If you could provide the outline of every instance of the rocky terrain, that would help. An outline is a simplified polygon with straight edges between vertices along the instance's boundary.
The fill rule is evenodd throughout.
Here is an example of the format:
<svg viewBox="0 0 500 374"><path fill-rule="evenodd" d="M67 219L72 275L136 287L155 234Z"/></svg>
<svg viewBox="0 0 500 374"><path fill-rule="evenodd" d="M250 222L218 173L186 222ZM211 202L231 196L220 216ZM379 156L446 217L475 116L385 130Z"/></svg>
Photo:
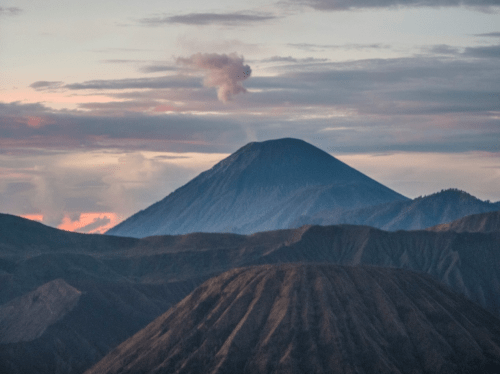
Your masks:
<svg viewBox="0 0 500 374"><path fill-rule="evenodd" d="M409 269L428 274L487 309L496 316L500 315L500 233L469 233L420 231L408 232L387 232L364 226L305 226L298 229L263 232L250 235L197 233L184 235L150 237L141 239L72 233L54 229L14 216L0 215L0 303L3 321L26 321L34 310L61 310L54 319L33 318L32 334L8 334L17 338L0 345L0 373L81 373L119 344L159 316L207 279L236 267L253 265L298 262L330 263L348 265L376 265ZM44 292L51 285L59 285L69 298L62 292ZM81 292L78 300L70 298ZM45 294L51 297L35 299Z"/></svg>
<svg viewBox="0 0 500 374"><path fill-rule="evenodd" d="M440 373L498 373L500 369L500 321L473 303L451 291L430 277L403 270L369 267L289 264L272 266L268 265L232 270L204 283L178 304L114 350L90 370L86 374L168 373L172 374L205 373L217 374L226 373L308 373Z"/></svg>
<svg viewBox="0 0 500 374"><path fill-rule="evenodd" d="M172 193L162 200L135 214L110 230L107 234L134 237L144 237L154 235L179 234L198 232L217 232L250 233L287 228L298 218L303 215L312 215L320 211L329 209L342 210L359 208L394 201L404 201L408 199L345 164L323 151L301 140L295 139L280 139L248 144Z"/></svg>

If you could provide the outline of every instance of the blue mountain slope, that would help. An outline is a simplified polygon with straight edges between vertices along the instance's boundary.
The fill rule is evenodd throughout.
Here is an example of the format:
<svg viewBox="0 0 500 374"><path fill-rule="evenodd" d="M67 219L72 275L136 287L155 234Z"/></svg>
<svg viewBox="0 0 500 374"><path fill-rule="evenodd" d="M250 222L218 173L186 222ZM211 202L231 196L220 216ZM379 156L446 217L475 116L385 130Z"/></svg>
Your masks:
<svg viewBox="0 0 500 374"><path fill-rule="evenodd" d="M301 140L287 138L248 144L172 193L162 200L135 214L106 233L113 235L139 237L168 234L180 234L192 232L224 232L245 233L286 228L301 215L310 215L326 209L354 209L394 201L406 201L407 198L384 186L333 157L327 153Z"/></svg>
<svg viewBox="0 0 500 374"><path fill-rule="evenodd" d="M305 224L319 224L323 225L346 224L356 224L367 225L389 231L404 230L418 230L453 221L469 215L497 211L500 207L487 201L483 201L463 191L456 189L447 189L434 194L407 201L398 201L365 208L346 211L326 210L311 216L303 216L293 223L291 227L298 227Z"/></svg>

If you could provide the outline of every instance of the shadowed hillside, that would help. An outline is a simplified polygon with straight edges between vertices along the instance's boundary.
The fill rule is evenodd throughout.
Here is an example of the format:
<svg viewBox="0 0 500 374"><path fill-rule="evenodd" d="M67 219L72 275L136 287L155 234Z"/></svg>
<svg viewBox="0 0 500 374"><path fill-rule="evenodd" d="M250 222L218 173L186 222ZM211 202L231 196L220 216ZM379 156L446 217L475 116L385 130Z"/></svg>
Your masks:
<svg viewBox="0 0 500 374"><path fill-rule="evenodd" d="M496 204L480 200L465 192L455 189L448 189L441 192L407 201L396 201L369 207L352 210L325 210L314 215L299 217L290 227L297 227L307 224L331 225L342 224L348 224L365 225L389 231L404 230L418 230L453 221L472 214L498 211L500 207Z"/></svg>
<svg viewBox="0 0 500 374"><path fill-rule="evenodd" d="M114 350L86 374L119 373L123 374L148 373L192 374L197 373L284 373L360 373L498 373L500 369L500 320L464 298L455 294L429 277L407 271L372 267L344 267L328 265L267 265L232 270L206 282L178 304Z"/></svg>
<svg viewBox="0 0 500 374"><path fill-rule="evenodd" d="M443 224L429 228L428 230L440 232L444 231L467 232L500 232L500 211L496 211L496 212L477 214L464 217L460 219L447 224Z"/></svg>
<svg viewBox="0 0 500 374"><path fill-rule="evenodd" d="M296 262L317 262L350 265L368 264L411 269L431 275L494 313L500 316L500 233L468 233L419 231L411 232L386 232L363 226L305 226L299 229L264 232L248 235L202 233L174 236L160 236L137 239L78 234L61 231L36 223L36 230L19 239L20 244L16 243L15 236L0 236L0 308L15 302L27 303L22 307L29 311L33 299L30 293L58 279L76 290L81 294L74 308L62 314L60 319L39 322L34 328L44 333L33 340L0 344L0 372L17 373L81 373L123 341L155 319L206 279L236 267L258 264ZM16 217L19 232L33 230L33 222ZM65 298L54 297L43 304L52 307L68 305ZM0 216L0 222L11 220L12 216ZM7 320L17 318L14 310Z"/></svg>

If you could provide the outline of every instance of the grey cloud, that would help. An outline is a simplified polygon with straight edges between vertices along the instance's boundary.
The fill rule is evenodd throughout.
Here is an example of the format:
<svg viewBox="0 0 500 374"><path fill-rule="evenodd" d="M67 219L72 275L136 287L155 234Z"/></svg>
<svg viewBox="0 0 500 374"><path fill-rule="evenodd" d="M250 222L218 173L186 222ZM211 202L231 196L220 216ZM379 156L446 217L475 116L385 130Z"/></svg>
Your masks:
<svg viewBox="0 0 500 374"><path fill-rule="evenodd" d="M154 65L148 65L141 68L140 71L146 73L152 73L168 71L173 71L177 70L177 68L173 66L161 64L158 64Z"/></svg>
<svg viewBox="0 0 500 374"><path fill-rule="evenodd" d="M477 34L474 36L485 37L500 37L500 32L493 32L489 33Z"/></svg>
<svg viewBox="0 0 500 374"><path fill-rule="evenodd" d="M3 192L7 195L12 195L21 193L26 192L32 190L35 186L35 185L29 182L11 182L13 183L8 183L4 191Z"/></svg>
<svg viewBox="0 0 500 374"><path fill-rule="evenodd" d="M94 219L94 221L74 231L82 233L86 233L104 226L111 222L111 220L107 217L103 217L105 218L98 218Z"/></svg>
<svg viewBox="0 0 500 374"><path fill-rule="evenodd" d="M471 47L467 47L464 52L464 55L473 57L484 58L500 58L500 45L493 45L493 46Z"/></svg>
<svg viewBox="0 0 500 374"><path fill-rule="evenodd" d="M68 84L62 87L72 90L82 90L86 89L103 90L140 89L178 88L182 87L186 88L196 88L200 87L199 81L193 77L183 76L164 76L166 77L144 78L123 79L109 80L92 80L79 83Z"/></svg>
<svg viewBox="0 0 500 374"><path fill-rule="evenodd" d="M63 86L63 82L61 81L36 81L30 85L30 87L38 91L51 90L59 89Z"/></svg>
<svg viewBox="0 0 500 374"><path fill-rule="evenodd" d="M343 115L347 115L348 123L372 127L374 132L383 129L386 123L394 123L391 129L399 129L408 134L423 136L419 129L438 127L444 122L449 127L439 134L450 149L484 150L493 148L493 142L498 140L500 124L494 115L498 110L498 98L500 94L500 68L495 57L473 58L463 53L438 56L431 54L403 58L358 60L354 62L326 62L308 63L304 61L276 65L276 75L255 77L247 81L246 86L253 91L252 95L245 95L236 103L218 103L210 91L187 87L168 90L157 88L113 92L112 96L125 101L106 103L87 103L80 107L92 112L59 112L47 109L40 105L0 104L0 133L3 149L17 145L53 148L62 147L148 149L169 149L215 151L221 148L212 140L228 137L228 144L236 139L246 139L245 128L257 125L251 120L257 118L263 127L281 123L279 136L286 136L288 129L291 133L304 134L300 128L328 126L344 123ZM199 114L149 115L157 108L174 101L184 102L179 111ZM23 123L18 117L49 116L44 126L35 128ZM444 139L449 134L454 134L461 126L468 133L452 141ZM360 137L360 146L374 144L372 140ZM378 146L383 147L382 142L393 144L388 132ZM225 116L206 115L202 112L221 113ZM417 141L413 148L424 147ZM161 107L157 112L169 110ZM438 46L446 51L448 47Z"/></svg>
<svg viewBox="0 0 500 374"><path fill-rule="evenodd" d="M22 12L23 11L21 8L15 7L0 7L0 16L5 15L16 15Z"/></svg>
<svg viewBox="0 0 500 374"><path fill-rule="evenodd" d="M131 112L124 116L124 110L110 109L112 115L100 115L100 110L89 113L75 111L71 112L48 112L48 109L42 106L27 108L22 104L6 104L0 103L0 142L2 146L2 153L18 148L69 149L77 148L82 149L116 148L133 150L140 149L179 152L188 152L195 151L214 152L219 148L211 142L204 139L215 139L225 137L242 140L242 131L238 124L229 118L221 118L210 116L185 115L152 116L147 114ZM50 114L50 119L47 124L41 127L30 127L19 119L28 116L37 116L44 117Z"/></svg>
<svg viewBox="0 0 500 374"><path fill-rule="evenodd" d="M218 91L218 98L223 102L227 102L234 95L241 93L245 93L246 89L242 86L241 82L247 79L251 74L251 69L249 65L244 65L244 58L233 53L228 55L224 54L218 54L214 53L210 54L197 53L187 58L178 58L177 63L194 68L205 72L204 86L209 87L216 87Z"/></svg>
<svg viewBox="0 0 500 374"><path fill-rule="evenodd" d="M107 59L101 61L105 63L118 64L123 64L134 63L138 62L138 60L124 59Z"/></svg>
<svg viewBox="0 0 500 374"><path fill-rule="evenodd" d="M191 13L183 15L171 16L159 16L141 19L140 22L147 25L156 26L168 24L172 24L205 25L216 24L230 26L237 26L255 23L260 23L275 19L278 16L268 13L252 13L234 12L232 13Z"/></svg>
<svg viewBox="0 0 500 374"><path fill-rule="evenodd" d="M126 48L108 47L110 48L101 49L97 49L93 50L93 52L100 53L131 53L129 52L139 53L151 51L151 49L131 48Z"/></svg>
<svg viewBox="0 0 500 374"><path fill-rule="evenodd" d="M261 62L275 62L296 63L308 63L321 62L325 62L329 60L325 58L311 58L313 57L297 59L290 56L274 56L269 58L261 60Z"/></svg>
<svg viewBox="0 0 500 374"><path fill-rule="evenodd" d="M461 52L458 48L442 44L444 45L435 45L428 49L428 52L432 54L449 55L455 55Z"/></svg>
<svg viewBox="0 0 500 374"><path fill-rule="evenodd" d="M385 115L398 114L419 115L464 112L486 113L498 110L498 93L500 89L500 67L490 60L464 61L456 59L441 59L434 57L417 56L413 58L360 60L355 63L326 63L282 66L279 70L279 75L272 77L257 77L248 82L248 87L262 90L246 99L256 105L279 105L286 102L294 106L306 105L327 106L350 108L364 115Z"/></svg>
<svg viewBox="0 0 500 374"><path fill-rule="evenodd" d="M333 50L339 49L352 50L377 49L387 49L391 46L380 44L346 44L342 45L332 44L324 44L302 43L289 43L288 46L302 50L318 52L318 51Z"/></svg>
<svg viewBox="0 0 500 374"><path fill-rule="evenodd" d="M19 116L33 115L40 114L45 114L48 112L50 112L47 107L39 103L31 103L27 104L19 102L15 102L7 103L0 102L0 118L2 118L14 116L18 117Z"/></svg>
<svg viewBox="0 0 500 374"><path fill-rule="evenodd" d="M406 7L451 7L464 6L484 8L497 7L500 5L498 0L291 0L294 2L309 6L315 9L320 10L338 11L347 10L367 8L383 8Z"/></svg>
<svg viewBox="0 0 500 374"><path fill-rule="evenodd" d="M79 104L79 108L92 110L97 111L114 112L118 114L129 111L146 111L157 106L161 105L160 102L152 100L129 100L125 101L119 101L100 103L85 103Z"/></svg>

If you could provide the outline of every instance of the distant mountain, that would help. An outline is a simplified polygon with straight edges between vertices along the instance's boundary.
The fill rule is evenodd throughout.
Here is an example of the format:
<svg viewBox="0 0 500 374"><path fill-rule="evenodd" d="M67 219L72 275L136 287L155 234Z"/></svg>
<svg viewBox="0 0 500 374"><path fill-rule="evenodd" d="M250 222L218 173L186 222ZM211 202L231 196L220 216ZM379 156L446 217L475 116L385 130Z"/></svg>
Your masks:
<svg viewBox="0 0 500 374"><path fill-rule="evenodd" d="M500 321L476 305L453 292L429 277L404 270L369 267L344 267L329 265L266 265L258 267L235 269L207 281L174 307L115 349L90 370L86 374L118 374L153 373L189 374L208 373L216 374L229 373L255 374L264 373L428 373L473 373L500 373Z"/></svg>
<svg viewBox="0 0 500 374"><path fill-rule="evenodd" d="M444 231L467 232L500 232L500 211L493 212L467 216L447 224L443 224L429 228L427 230L440 232Z"/></svg>
<svg viewBox="0 0 500 374"><path fill-rule="evenodd" d="M299 227L305 224L315 224L324 225L347 224L366 225L389 231L404 230L418 230L453 221L468 215L496 211L500 209L499 205L481 200L463 191L456 189L441 190L441 192L407 201L397 201L364 208L346 211L330 210L319 212L314 215L299 217L290 227Z"/></svg>
<svg viewBox="0 0 500 374"><path fill-rule="evenodd" d="M181 234L193 232L222 232L249 233L286 228L301 215L311 215L326 209L354 209L394 201L404 201L409 200L336 159L327 153L301 140L286 138L248 144L172 193L162 200L135 214L106 233L110 235L141 237L170 234Z"/></svg>
<svg viewBox="0 0 500 374"><path fill-rule="evenodd" d="M0 305L0 344L14 343L34 340L41 336L49 326L61 319L75 307L81 295L80 291L69 285L62 279L56 279L41 286L34 291L15 299L4 305Z"/></svg>
<svg viewBox="0 0 500 374"><path fill-rule="evenodd" d="M415 231L386 232L363 226L306 226L292 230L280 230L246 235L215 233L201 233L173 236L158 236L139 239L101 235L79 234L59 230L17 217L0 214L0 308L20 302L20 321L26 321L39 306L71 305L63 294L46 302L35 297L44 294L43 288L64 280L61 290L71 287L81 293L73 309L63 309L56 319L33 319L35 331L43 331L41 336L28 341L18 339L6 344L0 343L0 373L18 374L67 373L82 373L120 343L144 327L207 279L236 267L263 264L275 264L295 262L316 262L349 265L367 264L410 269L429 274L500 317L500 233L470 233ZM2 221L10 230L2 229ZM12 234L16 229L20 236ZM52 291L47 295L58 295Z"/></svg>

